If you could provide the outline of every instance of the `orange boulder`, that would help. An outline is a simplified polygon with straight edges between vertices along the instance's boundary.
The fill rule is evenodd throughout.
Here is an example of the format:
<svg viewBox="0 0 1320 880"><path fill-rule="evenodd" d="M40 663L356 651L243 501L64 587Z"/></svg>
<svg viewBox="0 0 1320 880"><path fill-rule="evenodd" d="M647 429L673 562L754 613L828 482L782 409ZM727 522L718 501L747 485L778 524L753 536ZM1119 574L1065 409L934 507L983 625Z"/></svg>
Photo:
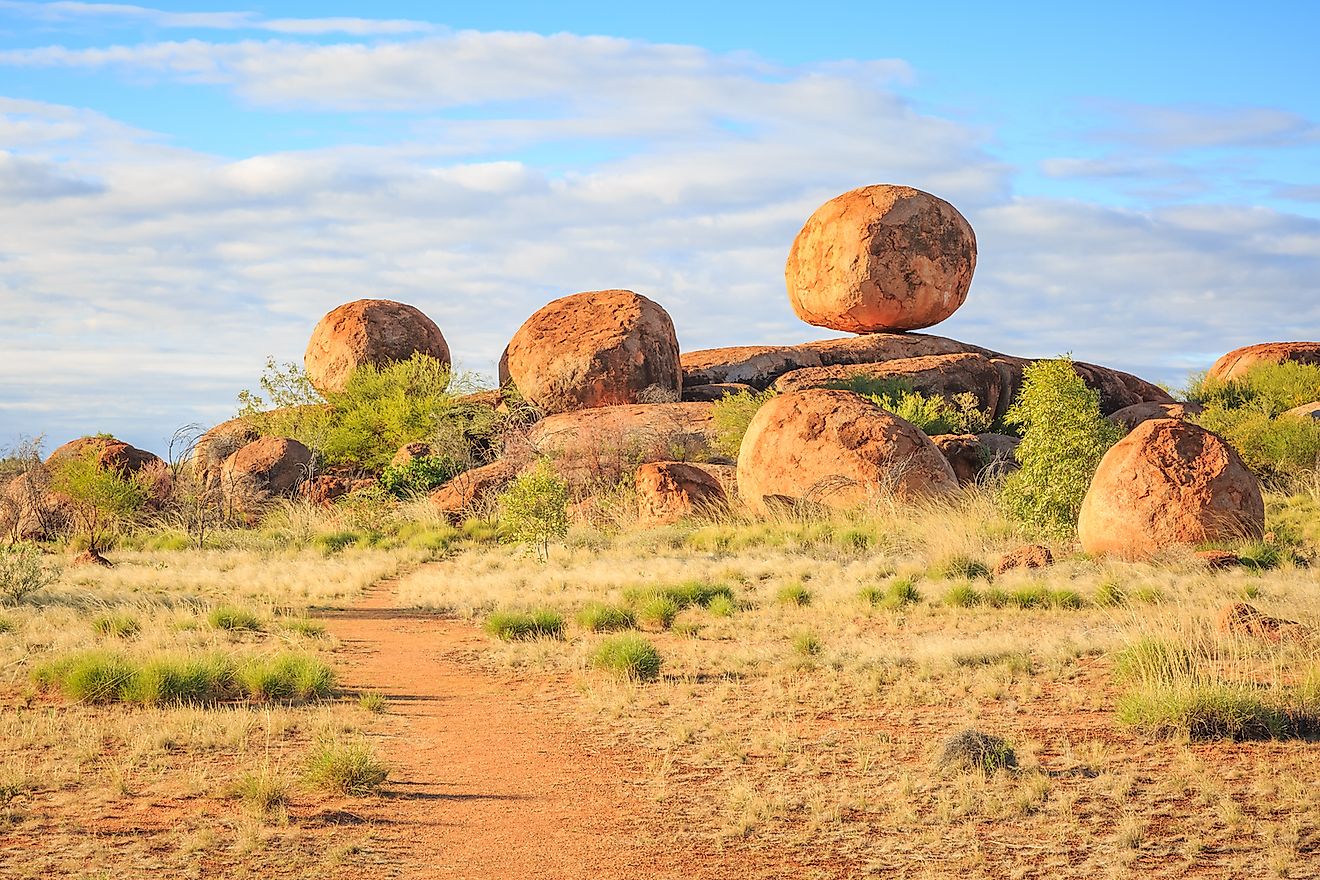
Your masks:
<svg viewBox="0 0 1320 880"><path fill-rule="evenodd" d="M394 362L406 360L416 353L428 355L448 366L451 362L449 348L438 326L418 309L410 305L387 300L363 299L341 305L325 315L314 328L304 356L304 363L309 381L322 393L342 391L355 371L366 364L382 367Z"/></svg>

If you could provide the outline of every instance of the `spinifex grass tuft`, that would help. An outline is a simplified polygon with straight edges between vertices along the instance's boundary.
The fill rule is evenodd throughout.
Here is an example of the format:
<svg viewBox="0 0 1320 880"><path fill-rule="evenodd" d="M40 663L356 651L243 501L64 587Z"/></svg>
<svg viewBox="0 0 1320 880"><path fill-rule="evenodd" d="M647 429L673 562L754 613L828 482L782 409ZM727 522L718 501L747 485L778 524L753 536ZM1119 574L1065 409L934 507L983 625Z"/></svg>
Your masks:
<svg viewBox="0 0 1320 880"><path fill-rule="evenodd" d="M592 665L620 676L638 681L649 681L658 678L662 661L660 655L653 645L642 637L632 634L627 634L605 639L592 654Z"/></svg>
<svg viewBox="0 0 1320 880"><path fill-rule="evenodd" d="M488 634L505 641L524 641L542 638L558 639L563 637L565 624L562 615L556 612L544 609L529 612L497 611L488 615L484 624L484 629Z"/></svg>
<svg viewBox="0 0 1320 880"><path fill-rule="evenodd" d="M324 740L315 746L308 760L306 778L315 787L332 792L352 796L361 796L375 793L388 777L389 767L377 757L369 744L362 740L344 741Z"/></svg>

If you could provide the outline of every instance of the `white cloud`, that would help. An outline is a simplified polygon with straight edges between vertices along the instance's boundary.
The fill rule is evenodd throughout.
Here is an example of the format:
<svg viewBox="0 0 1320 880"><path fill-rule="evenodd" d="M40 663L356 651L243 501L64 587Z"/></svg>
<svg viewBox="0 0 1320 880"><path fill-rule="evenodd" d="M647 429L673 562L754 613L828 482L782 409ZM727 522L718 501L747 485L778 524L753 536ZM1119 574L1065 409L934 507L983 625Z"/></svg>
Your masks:
<svg viewBox="0 0 1320 880"><path fill-rule="evenodd" d="M118 19L127 23L142 24L160 28L210 30L255 30L298 35L319 35L337 33L360 36L414 34L434 31L437 27L427 22L399 19L369 19L352 17L264 19L256 13L247 11L177 12L126 4L74 2L70 0L55 2L28 2L24 0L0 0L0 10L7 9L37 20L52 23Z"/></svg>
<svg viewBox="0 0 1320 880"><path fill-rule="evenodd" d="M1270 107L1186 105L1144 105L1110 103L1103 105L1114 117L1117 124L1096 133L1100 138L1160 151L1176 151L1213 148L1265 148L1288 147L1320 143L1320 125L1296 113Z"/></svg>

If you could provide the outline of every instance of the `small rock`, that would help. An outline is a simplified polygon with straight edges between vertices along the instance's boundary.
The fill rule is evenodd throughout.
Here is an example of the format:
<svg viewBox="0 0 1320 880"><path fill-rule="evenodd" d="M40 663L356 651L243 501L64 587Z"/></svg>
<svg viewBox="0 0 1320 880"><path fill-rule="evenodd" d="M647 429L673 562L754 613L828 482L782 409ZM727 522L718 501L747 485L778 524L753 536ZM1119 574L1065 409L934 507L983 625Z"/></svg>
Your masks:
<svg viewBox="0 0 1320 880"><path fill-rule="evenodd" d="M994 570L994 575L998 576L1015 569L1042 569L1053 565L1054 559L1049 548L1043 545L1031 544L1017 548L1001 557Z"/></svg>
<svg viewBox="0 0 1320 880"><path fill-rule="evenodd" d="M1304 640L1309 634L1308 629L1298 622L1264 615L1252 605L1245 603L1230 603L1222 608L1217 617L1217 627L1221 633L1260 639L1274 643L1296 640Z"/></svg>

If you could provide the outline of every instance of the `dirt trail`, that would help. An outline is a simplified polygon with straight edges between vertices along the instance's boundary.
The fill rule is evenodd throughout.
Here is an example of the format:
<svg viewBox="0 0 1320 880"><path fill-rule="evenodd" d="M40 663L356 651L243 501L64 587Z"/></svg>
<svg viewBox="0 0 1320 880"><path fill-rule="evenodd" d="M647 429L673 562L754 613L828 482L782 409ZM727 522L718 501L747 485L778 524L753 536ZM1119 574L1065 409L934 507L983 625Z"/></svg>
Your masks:
<svg viewBox="0 0 1320 880"><path fill-rule="evenodd" d="M725 875L717 864L683 865L695 854L678 852L647 836L655 806L633 780L645 777L645 760L639 755L597 744L583 726L573 725L568 701L579 699L567 682L541 674L531 677L483 672L476 663L485 638L468 623L396 608L394 583L386 581L373 588L355 609L324 614L328 627L343 643L344 684L349 688L378 690L389 697L386 740L379 745L393 766L384 797L354 804L354 814L374 826L372 850L383 849L387 876L439 878L657 878Z"/></svg>

